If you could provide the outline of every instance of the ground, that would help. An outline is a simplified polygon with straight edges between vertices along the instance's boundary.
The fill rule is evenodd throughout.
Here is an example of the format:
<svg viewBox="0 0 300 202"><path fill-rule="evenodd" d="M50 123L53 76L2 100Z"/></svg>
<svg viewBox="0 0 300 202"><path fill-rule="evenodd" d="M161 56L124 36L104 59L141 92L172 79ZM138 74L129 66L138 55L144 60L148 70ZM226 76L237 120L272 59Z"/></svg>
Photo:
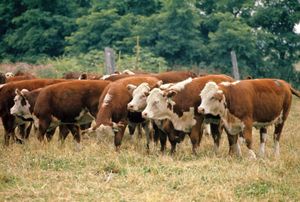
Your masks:
<svg viewBox="0 0 300 202"><path fill-rule="evenodd" d="M58 143L56 136L51 143L40 145L33 133L28 144L22 145L13 144L8 148L3 148L3 130L1 126L0 153L0 201L152 201L279 201L300 201L300 99L294 98L290 115L286 123L280 143L281 149L280 159L276 159L272 156L273 146L271 131L269 131L266 151L268 156L254 160L250 160L246 157L247 151L246 146L242 145L243 158L228 157L228 143L224 132L219 154L215 155L213 151L213 142L211 137L204 137L197 156L191 154L191 145L188 138L179 146L175 155L171 156L169 152L170 144L166 155L161 155L158 147L153 147L149 155L145 152L145 139L139 140L135 138L132 143L127 133L124 138L120 153L115 152L113 144L113 137L102 137L99 143L94 137L82 140L83 150L76 153L71 134L62 148ZM255 130L254 136L255 152L258 153L259 145L259 133Z"/></svg>

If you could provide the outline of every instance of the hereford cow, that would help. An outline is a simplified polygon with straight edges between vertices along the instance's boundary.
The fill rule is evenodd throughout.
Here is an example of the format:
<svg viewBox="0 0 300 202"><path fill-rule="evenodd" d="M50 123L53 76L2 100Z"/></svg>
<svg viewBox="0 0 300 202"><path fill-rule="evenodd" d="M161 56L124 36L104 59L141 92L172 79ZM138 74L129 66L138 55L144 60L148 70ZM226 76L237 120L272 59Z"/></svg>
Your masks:
<svg viewBox="0 0 300 202"><path fill-rule="evenodd" d="M16 95L14 99L14 106L10 109L10 113L18 118L22 119L24 122L27 121L32 123L34 120L33 112L36 101L39 94L42 89L43 88L39 88L31 91L26 90L28 89L24 89L22 90L16 89ZM69 132L68 126L67 128L66 125L59 125L59 140L63 143ZM48 127L51 128L47 130L46 133L47 140L50 141L52 138L54 134L56 127L57 126L52 126L54 127ZM29 133L27 133L25 137L22 138L28 139L29 135ZM38 127L38 123L36 123L35 126Z"/></svg>
<svg viewBox="0 0 300 202"><path fill-rule="evenodd" d="M97 115L96 124L90 131L97 130L98 133L113 134L113 128L115 131L115 143L116 149L119 149L120 144L123 137L124 131L129 121L135 123L139 123L144 121L139 113L131 113L127 111L127 103L131 100L132 96L127 89L127 84L133 84L137 85L143 82L147 82L151 85L154 85L160 81L154 77L136 76L134 77L130 77L118 80L108 85L99 100L99 110ZM146 134L149 134L149 130Z"/></svg>
<svg viewBox="0 0 300 202"><path fill-rule="evenodd" d="M130 93L127 88L128 84L138 85L144 82L149 83L156 83L160 80L169 82L170 80L174 81L176 80L177 82L185 79L192 73L188 72L177 72L178 74L177 76L175 72L169 72L169 78L167 73L157 74L155 76L146 76L142 75L140 76L132 76L114 82L109 85L104 92L100 98L99 105L99 110L96 121L96 126L90 129L89 131L97 130L98 132L103 133L114 134L112 129L115 129L115 145L117 150L119 149L126 125L127 125L128 121L133 122L139 122L144 121L140 113L136 113L128 112L127 105L133 96ZM130 120L132 116L139 120ZM149 144L149 142L146 143Z"/></svg>
<svg viewBox="0 0 300 202"><path fill-rule="evenodd" d="M98 111L98 106L99 98L101 94L104 89L110 82L101 80L77 80L49 86L42 89L39 94L34 107L33 114L38 120L38 138L41 142L44 138L44 135L51 123L59 125L60 124L66 124L68 128L73 135L76 142L78 143L77 146L79 146L80 140L80 133L78 124L89 123L93 120L96 115ZM79 147L75 148L79 150Z"/></svg>
<svg viewBox="0 0 300 202"><path fill-rule="evenodd" d="M1 116L5 132L4 137L4 143L5 145L9 145L9 140L12 135L13 140L15 140L15 136L14 131L17 125L15 116L11 115L10 113L10 109L14 104L15 90L18 89L24 89L33 90L39 88L56 83L60 82L64 82L66 80L58 79L36 79L32 80L28 80L13 82L7 83L2 85L0 89L0 116ZM23 138L27 135L21 133L21 137ZM19 124L24 125L22 122Z"/></svg>
<svg viewBox="0 0 300 202"><path fill-rule="evenodd" d="M260 138L261 142L260 149L260 154L264 155L266 137L267 131L266 127L270 125L275 125L274 138L275 147L274 148L275 157L279 155L279 141L285 121L286 121L291 106L292 94L300 97L300 93L293 89L289 84L282 80L274 79L256 79L252 80L247 80L232 82L228 82L217 84L214 82L208 82L200 94L202 101L201 105L198 108L198 112L204 114L211 114L216 116L220 116L224 123L226 131L235 139L231 141L232 147L237 144L237 134L242 133L249 151L250 158L256 158L256 156L252 149L252 128L253 126L260 129Z"/></svg>
<svg viewBox="0 0 300 202"><path fill-rule="evenodd" d="M182 134L175 131L180 131L190 134L191 141L193 146L193 153L196 153L196 149L200 143L202 137L203 125L204 119L205 117L197 113L197 108L201 102L199 94L204 87L206 83L210 81L214 81L218 83L224 81L234 81L231 77L224 75L208 75L203 77L193 78L195 79L190 78L171 86L164 90L157 88L152 90L146 100L147 104L146 108L143 110L142 115L144 118L148 118L156 120L162 120L167 119L171 121L172 125L168 127L173 127L174 134L176 137L176 132L182 136ZM215 118L216 122L211 124L211 130L212 134L215 144L215 149L217 149L219 145L220 136L221 132L220 127L220 123L217 118Z"/></svg>

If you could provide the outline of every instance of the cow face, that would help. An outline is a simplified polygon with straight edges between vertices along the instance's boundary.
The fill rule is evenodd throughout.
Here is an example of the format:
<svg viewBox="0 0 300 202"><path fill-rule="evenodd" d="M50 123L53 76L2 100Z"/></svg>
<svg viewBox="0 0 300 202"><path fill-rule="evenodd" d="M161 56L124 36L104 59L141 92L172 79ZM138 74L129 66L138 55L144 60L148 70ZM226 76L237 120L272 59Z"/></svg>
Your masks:
<svg viewBox="0 0 300 202"><path fill-rule="evenodd" d="M128 103L127 108L129 110L134 112L138 112L143 110L144 109L145 109L147 103L146 102L147 96L149 95L150 89L148 83L142 83L137 87L133 85L129 84L127 87L130 93L131 91L133 96L132 100Z"/></svg>
<svg viewBox="0 0 300 202"><path fill-rule="evenodd" d="M170 118L168 115L168 104L166 95L163 92L163 91L157 88L153 88L155 89L151 90L149 95L146 100L147 105L145 109L143 110L142 115L145 118L156 119L160 120Z"/></svg>
<svg viewBox="0 0 300 202"><path fill-rule="evenodd" d="M225 97L222 90L220 90L215 82L208 82L203 89L200 94L201 99L201 103L199 107L198 108L198 112L202 114L211 114L217 116L217 115L221 115L224 113L225 109Z"/></svg>
<svg viewBox="0 0 300 202"><path fill-rule="evenodd" d="M5 75L6 78L14 77L14 73L10 72L7 72Z"/></svg>
<svg viewBox="0 0 300 202"><path fill-rule="evenodd" d="M24 93L29 91L26 89L22 89L24 90L20 91L17 89L15 90L16 94L16 95L14 99L15 104L14 105L10 110L10 113L17 116L22 116L24 118L31 118L30 108L30 104L29 104L27 99L25 98Z"/></svg>

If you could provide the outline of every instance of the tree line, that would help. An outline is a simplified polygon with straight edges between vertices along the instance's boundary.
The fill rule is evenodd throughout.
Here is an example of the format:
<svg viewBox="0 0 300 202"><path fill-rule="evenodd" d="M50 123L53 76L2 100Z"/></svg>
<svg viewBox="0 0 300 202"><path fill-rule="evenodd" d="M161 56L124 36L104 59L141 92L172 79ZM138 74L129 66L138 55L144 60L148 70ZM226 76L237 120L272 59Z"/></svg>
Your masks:
<svg viewBox="0 0 300 202"><path fill-rule="evenodd" d="M84 55L95 54L107 47L111 47L117 52L125 56L136 55L137 36L144 55L151 55L151 58L162 58L172 70L183 67L204 69L209 72L218 72L231 74L231 65L230 52L235 51L242 76L249 75L256 77L277 77L300 84L300 75L292 66L299 61L300 51L300 35L295 33L294 26L300 22L300 3L296 0L172 0L67 0L1 0L0 5L0 58L2 62L25 61L35 63L42 58L75 57Z"/></svg>

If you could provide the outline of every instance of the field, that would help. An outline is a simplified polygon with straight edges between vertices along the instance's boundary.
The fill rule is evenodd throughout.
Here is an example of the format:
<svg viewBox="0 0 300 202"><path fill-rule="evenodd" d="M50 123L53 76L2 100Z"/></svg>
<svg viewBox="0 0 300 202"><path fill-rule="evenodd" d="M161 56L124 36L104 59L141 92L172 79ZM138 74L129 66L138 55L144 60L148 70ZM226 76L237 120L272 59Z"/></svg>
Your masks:
<svg viewBox="0 0 300 202"><path fill-rule="evenodd" d="M159 153L159 146L153 146L149 155L145 150L145 139L139 140L136 136L132 142L126 133L119 153L114 152L113 137L104 137L98 142L94 136L82 141L83 148L81 152L74 151L73 139L70 134L64 146L59 146L56 136L52 142L43 145L39 143L33 135L25 145L12 145L8 148L3 148L3 130L1 126L0 155L0 201L152 201L265 201L300 201L300 99L294 98L291 112L283 132L280 144L281 148L280 160L273 157L273 144L270 127L266 150L267 156L256 160L248 160L246 146L242 145L243 158L231 157L227 156L228 148L228 141L223 132L219 155L215 155L213 151L213 142L211 137L204 137L197 156L191 155L191 145L188 137L177 149L177 153L171 157L168 150L164 156ZM257 130L255 130L254 138L254 148L258 153L259 143L259 138Z"/></svg>

